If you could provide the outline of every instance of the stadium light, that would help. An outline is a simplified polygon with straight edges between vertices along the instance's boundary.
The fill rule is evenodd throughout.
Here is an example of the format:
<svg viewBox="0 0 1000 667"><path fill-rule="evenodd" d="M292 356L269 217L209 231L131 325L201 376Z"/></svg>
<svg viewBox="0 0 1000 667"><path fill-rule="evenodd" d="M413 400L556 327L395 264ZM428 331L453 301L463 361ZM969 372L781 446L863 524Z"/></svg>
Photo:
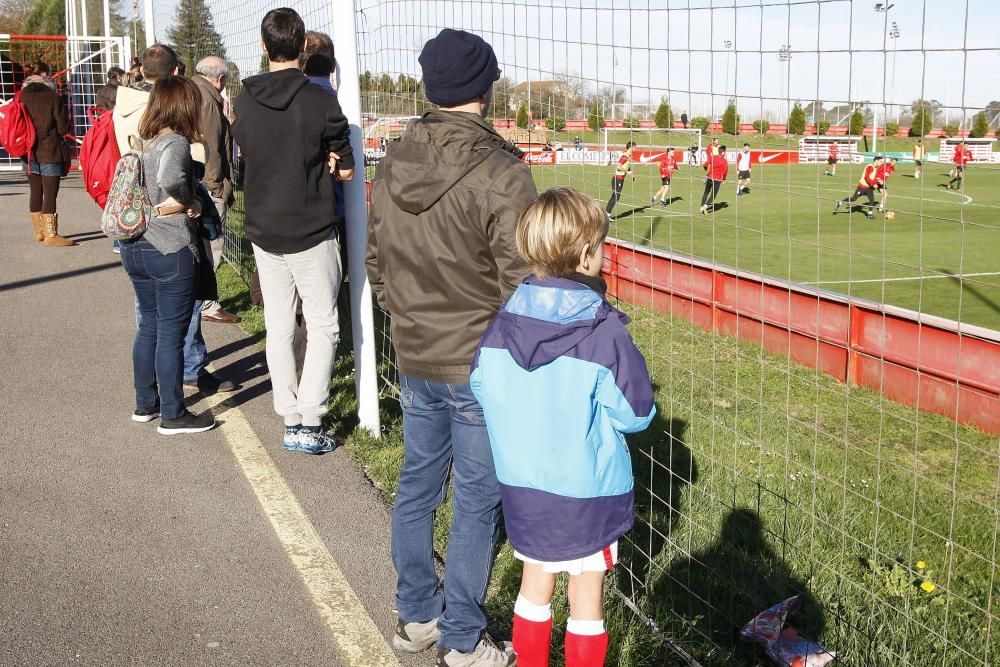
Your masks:
<svg viewBox="0 0 1000 667"><path fill-rule="evenodd" d="M873 9L877 12L887 12L892 9L896 5L887 3L876 3Z"/></svg>

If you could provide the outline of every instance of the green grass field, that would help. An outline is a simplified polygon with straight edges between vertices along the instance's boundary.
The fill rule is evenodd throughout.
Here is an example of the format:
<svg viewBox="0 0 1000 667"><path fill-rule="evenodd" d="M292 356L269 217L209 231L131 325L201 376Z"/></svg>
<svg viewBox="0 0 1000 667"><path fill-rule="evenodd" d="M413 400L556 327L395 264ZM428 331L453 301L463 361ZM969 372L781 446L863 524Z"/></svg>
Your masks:
<svg viewBox="0 0 1000 667"><path fill-rule="evenodd" d="M841 164L836 177L824 177L825 165L755 165L751 194L736 198L735 169L731 164L730 180L721 188L716 209L705 216L699 213L705 172L698 166L685 166L674 176L669 207L650 206L650 199L660 182L654 166L635 165L636 181L627 181L622 198L614 212L610 235L625 241L713 261L746 270L1000 331L1000 167L976 164L968 169L963 193L941 187L948 179L948 166L928 163L920 180L912 178L913 166L902 164L889 183L888 207L897 214L891 222L880 215L870 222L858 208L833 214L833 202L852 193L863 165ZM578 188L603 203L609 198L612 167L565 165L531 167L540 190L560 184Z"/></svg>

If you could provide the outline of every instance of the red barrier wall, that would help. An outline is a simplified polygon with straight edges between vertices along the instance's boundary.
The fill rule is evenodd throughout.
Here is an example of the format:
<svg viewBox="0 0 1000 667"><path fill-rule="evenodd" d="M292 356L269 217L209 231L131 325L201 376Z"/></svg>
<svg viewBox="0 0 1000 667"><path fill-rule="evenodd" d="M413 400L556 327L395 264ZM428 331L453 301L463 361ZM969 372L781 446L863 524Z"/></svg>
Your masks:
<svg viewBox="0 0 1000 667"><path fill-rule="evenodd" d="M978 427L992 434L1000 434L1000 333L902 309L832 293L610 239L605 245L604 275L609 284L609 294L627 302L684 317L706 331L722 333L753 342L774 353L785 354L798 363L818 369L843 382L881 392L886 397Z"/></svg>

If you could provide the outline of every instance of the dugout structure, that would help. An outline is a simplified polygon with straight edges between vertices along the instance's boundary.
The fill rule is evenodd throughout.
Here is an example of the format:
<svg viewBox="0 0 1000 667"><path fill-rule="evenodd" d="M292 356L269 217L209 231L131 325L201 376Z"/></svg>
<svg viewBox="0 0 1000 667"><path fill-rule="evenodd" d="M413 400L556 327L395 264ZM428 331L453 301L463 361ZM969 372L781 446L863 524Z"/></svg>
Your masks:
<svg viewBox="0 0 1000 667"><path fill-rule="evenodd" d="M964 142L972 155L972 162L979 163L997 162L993 152L993 146L995 139L991 138L951 137L941 137L938 160L940 163L952 164L954 153L957 146Z"/></svg>
<svg viewBox="0 0 1000 667"><path fill-rule="evenodd" d="M839 149L838 161L843 162L852 162L859 163L863 161L863 155L858 152L858 142L861 137L853 136L834 136L819 135L815 136L804 136L799 141L799 163L824 163L828 159L830 146L836 144Z"/></svg>

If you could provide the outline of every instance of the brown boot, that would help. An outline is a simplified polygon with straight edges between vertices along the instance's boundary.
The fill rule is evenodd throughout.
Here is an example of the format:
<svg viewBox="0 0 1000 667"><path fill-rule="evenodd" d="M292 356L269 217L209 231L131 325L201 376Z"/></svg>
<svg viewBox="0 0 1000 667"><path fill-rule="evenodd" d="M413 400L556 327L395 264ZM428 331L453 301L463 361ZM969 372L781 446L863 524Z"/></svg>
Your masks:
<svg viewBox="0 0 1000 667"><path fill-rule="evenodd" d="M34 239L37 241L41 241L45 238L41 218L41 212L30 212L31 221L34 229Z"/></svg>
<svg viewBox="0 0 1000 667"><path fill-rule="evenodd" d="M40 217L44 228L45 237L43 242L45 246L74 246L78 244L74 241L58 235L58 214L47 214L43 213Z"/></svg>

